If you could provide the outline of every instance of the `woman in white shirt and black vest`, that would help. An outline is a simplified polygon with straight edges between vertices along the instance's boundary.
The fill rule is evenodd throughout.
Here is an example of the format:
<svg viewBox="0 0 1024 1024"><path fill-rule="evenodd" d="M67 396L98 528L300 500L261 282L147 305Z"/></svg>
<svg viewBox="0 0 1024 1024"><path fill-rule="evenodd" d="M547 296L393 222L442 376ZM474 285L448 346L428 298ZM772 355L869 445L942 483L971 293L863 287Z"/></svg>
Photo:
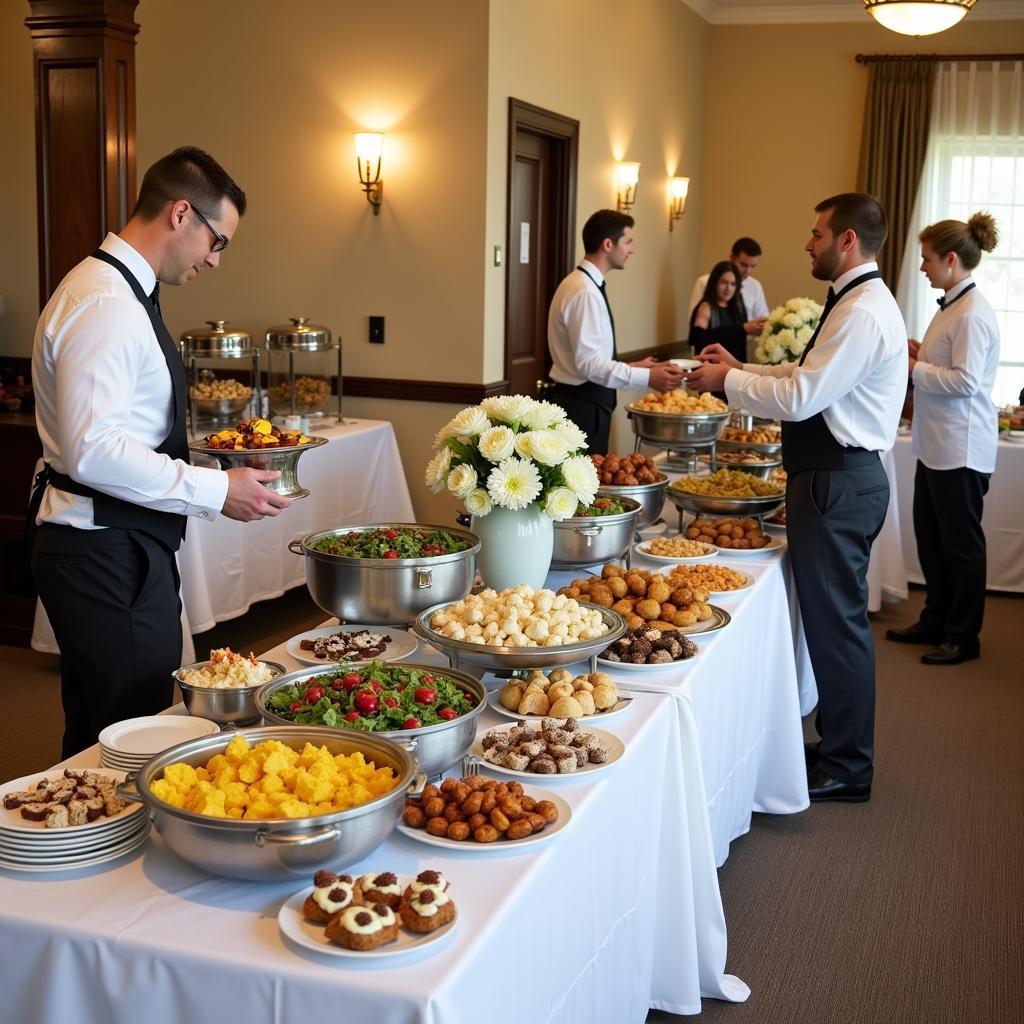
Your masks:
<svg viewBox="0 0 1024 1024"><path fill-rule="evenodd" d="M890 641L935 645L920 658L924 664L953 665L979 656L986 584L986 545L981 523L983 502L995 464L998 432L996 411L991 396L998 367L999 333L992 307L977 288L970 272L979 264L982 251L993 251L999 239L992 216L978 212L966 223L949 219L927 227L919 236L922 246L922 270L932 286L945 292L921 343L910 342L909 374L914 387L913 452L917 459L913 515L918 554L928 591L918 623L886 632Z"/></svg>

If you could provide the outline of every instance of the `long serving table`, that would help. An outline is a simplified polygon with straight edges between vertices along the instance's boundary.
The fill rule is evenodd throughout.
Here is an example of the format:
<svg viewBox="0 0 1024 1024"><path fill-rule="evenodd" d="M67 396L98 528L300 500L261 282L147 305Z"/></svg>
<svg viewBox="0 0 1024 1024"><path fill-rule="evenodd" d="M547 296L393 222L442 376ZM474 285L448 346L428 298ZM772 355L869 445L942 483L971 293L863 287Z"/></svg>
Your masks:
<svg viewBox="0 0 1024 1024"><path fill-rule="evenodd" d="M182 664L195 661L192 634L210 630L216 623L244 614L253 603L276 597L305 581L305 559L289 552L288 542L318 529L378 522L412 522L415 518L392 425L384 420L348 420L345 424L312 429L330 443L301 455L299 479L311 492L280 515L245 524L221 517L211 523L192 521L178 555L181 584L183 639ZM31 647L49 653L60 653L44 610L38 603Z"/></svg>

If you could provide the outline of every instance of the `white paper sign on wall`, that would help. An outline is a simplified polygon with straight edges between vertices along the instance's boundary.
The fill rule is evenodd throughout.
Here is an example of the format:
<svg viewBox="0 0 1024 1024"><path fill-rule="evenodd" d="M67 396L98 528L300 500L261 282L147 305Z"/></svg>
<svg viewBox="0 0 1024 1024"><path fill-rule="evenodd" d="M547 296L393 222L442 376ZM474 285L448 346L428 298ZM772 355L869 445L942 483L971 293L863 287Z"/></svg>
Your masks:
<svg viewBox="0 0 1024 1024"><path fill-rule="evenodd" d="M530 222L521 222L520 227L520 239L519 260L520 264L526 265L530 263Z"/></svg>

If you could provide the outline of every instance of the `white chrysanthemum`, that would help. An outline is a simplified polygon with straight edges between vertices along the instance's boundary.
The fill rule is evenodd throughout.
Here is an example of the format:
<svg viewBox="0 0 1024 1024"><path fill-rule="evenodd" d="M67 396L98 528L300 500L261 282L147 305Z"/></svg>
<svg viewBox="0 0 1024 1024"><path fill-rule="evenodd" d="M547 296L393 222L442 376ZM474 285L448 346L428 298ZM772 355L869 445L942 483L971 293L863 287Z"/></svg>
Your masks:
<svg viewBox="0 0 1024 1024"><path fill-rule="evenodd" d="M816 323L821 313L822 307L812 301L807 301L801 312L802 318L805 323Z"/></svg>
<svg viewBox="0 0 1024 1024"><path fill-rule="evenodd" d="M439 431L435 438L435 444L440 445L449 437L468 438L479 436L492 425L481 407L473 406L462 410Z"/></svg>
<svg viewBox="0 0 1024 1024"><path fill-rule="evenodd" d="M554 431L561 439L567 452L585 450L587 446L587 435L572 421L567 419L555 427Z"/></svg>
<svg viewBox="0 0 1024 1024"><path fill-rule="evenodd" d="M521 421L523 425L530 430L539 430L551 427L566 420L566 413L561 407L551 402L541 401L534 403L533 407L524 414Z"/></svg>
<svg viewBox="0 0 1024 1024"><path fill-rule="evenodd" d="M542 465L551 466L557 465L565 459L567 452L564 442L559 434L552 430L536 430L520 436L529 436L529 457Z"/></svg>
<svg viewBox="0 0 1024 1024"><path fill-rule="evenodd" d="M504 460L491 472L487 482L487 489L493 503L498 506L512 510L519 510L527 507L541 494L542 484L539 472L534 464L528 460L512 457Z"/></svg>
<svg viewBox="0 0 1024 1024"><path fill-rule="evenodd" d="M597 473L593 463L588 456L580 455L566 459L561 466L563 478L567 486L574 491L579 501L588 505L593 503L599 483Z"/></svg>
<svg viewBox="0 0 1024 1024"><path fill-rule="evenodd" d="M807 301L806 299L798 298L791 298L786 302L782 308L792 312L798 312L800 309L803 302Z"/></svg>
<svg viewBox="0 0 1024 1024"><path fill-rule="evenodd" d="M467 511L472 515L478 517L486 516L492 509L492 503L487 491L483 488L477 488L467 495L465 501Z"/></svg>
<svg viewBox="0 0 1024 1024"><path fill-rule="evenodd" d="M537 403L527 396L517 395L502 395L484 399L480 406L489 418L508 424L521 422Z"/></svg>
<svg viewBox="0 0 1024 1024"><path fill-rule="evenodd" d="M801 326L803 322L802 316L795 312L786 313L782 320L785 327L795 330Z"/></svg>
<svg viewBox="0 0 1024 1024"><path fill-rule="evenodd" d="M754 357L756 362L762 364L766 363L767 360L764 345L759 342L755 348Z"/></svg>
<svg viewBox="0 0 1024 1024"><path fill-rule="evenodd" d="M793 330L787 327L779 331L775 336L775 340L778 345L785 348L789 347L795 340L795 334Z"/></svg>
<svg viewBox="0 0 1024 1024"><path fill-rule="evenodd" d="M425 483L435 493L439 493L444 487L451 465L452 451L446 447L439 450L428 463L425 473Z"/></svg>
<svg viewBox="0 0 1024 1024"><path fill-rule="evenodd" d="M502 425L490 427L481 434L478 440L478 447L481 454L491 462L499 462L511 456L515 450L517 435L510 427Z"/></svg>
<svg viewBox="0 0 1024 1024"><path fill-rule="evenodd" d="M560 522L574 516L578 505L578 500L574 491L567 487L556 487L549 492L545 506L546 513L553 521Z"/></svg>
<svg viewBox="0 0 1024 1024"><path fill-rule="evenodd" d="M478 479L476 470L468 464L460 464L450 471L447 477L447 487L451 493L460 498L466 498L477 486Z"/></svg>

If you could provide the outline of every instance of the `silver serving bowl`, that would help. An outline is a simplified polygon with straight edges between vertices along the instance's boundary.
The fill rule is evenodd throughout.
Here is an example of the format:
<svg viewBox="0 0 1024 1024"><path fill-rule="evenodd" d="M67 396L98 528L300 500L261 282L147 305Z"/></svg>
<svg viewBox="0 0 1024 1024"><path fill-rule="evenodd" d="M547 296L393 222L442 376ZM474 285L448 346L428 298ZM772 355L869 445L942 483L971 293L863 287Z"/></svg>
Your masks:
<svg viewBox="0 0 1024 1024"><path fill-rule="evenodd" d="M782 467L782 461L778 460L762 463L737 463L721 461L716 457L711 466L712 472L721 469L726 469L744 472L761 479L768 480L775 470Z"/></svg>
<svg viewBox="0 0 1024 1024"><path fill-rule="evenodd" d="M375 625L402 625L410 623L424 609L440 603L450 603L469 595L475 579L477 554L482 546L479 538L468 530L420 524L389 523L385 524L344 526L312 533L288 545L290 551L306 556L307 588L317 605L340 620ZM318 551L314 545L325 538L343 533L403 527L442 530L471 543L465 550L451 554L409 559L352 558Z"/></svg>
<svg viewBox="0 0 1024 1024"><path fill-rule="evenodd" d="M473 698L474 708L460 717L436 725L407 730L375 732L370 735L385 737L417 756L420 770L430 776L438 774L458 762L472 745L476 731L477 719L486 705L487 690L478 679L466 673L433 665L403 663L399 666L404 670L415 669L445 676ZM287 686L320 676L334 674L328 669L312 667L294 672L265 684L256 695L255 701L259 714L266 724L293 726L292 722L269 709L267 703L272 694ZM333 732L361 735L367 734L341 726L328 728Z"/></svg>
<svg viewBox="0 0 1024 1024"><path fill-rule="evenodd" d="M640 439L656 445L671 445L681 447L709 444L717 439L728 423L731 415L730 411L694 415L654 412L638 409L632 405L625 407L635 433Z"/></svg>
<svg viewBox="0 0 1024 1024"><path fill-rule="evenodd" d="M600 611L609 631L600 637L561 646L515 647L493 647L454 640L436 632L428 626L431 616L452 602L447 602L421 612L412 628L422 638L446 654L453 666L471 665L490 672L511 673L535 669L553 668L589 659L596 659L597 655L626 632L626 620L617 612L584 602L579 602L583 607Z"/></svg>
<svg viewBox="0 0 1024 1024"><path fill-rule="evenodd" d="M252 400L252 394L250 389L250 394L243 398L229 398L215 399L190 397L198 413L220 420L228 420L239 416L247 410Z"/></svg>
<svg viewBox="0 0 1024 1024"><path fill-rule="evenodd" d="M641 507L636 523L636 529L639 530L655 522L661 515L665 498L665 492L669 482L668 477L663 475L661 480L649 484L627 485L601 485L596 493L617 498L628 498L638 502Z"/></svg>
<svg viewBox="0 0 1024 1024"><path fill-rule="evenodd" d="M687 511L702 514L740 516L744 517L769 515L785 503L785 493L760 497L745 498L731 497L715 497L685 492L669 488L667 495L680 512Z"/></svg>
<svg viewBox="0 0 1024 1024"><path fill-rule="evenodd" d="M303 453L327 444L328 438L312 436L307 444L258 450L228 450L207 448L201 441L188 444L190 452L218 461L221 468L227 470L243 466L263 470L281 471L280 477L264 484L268 489L293 500L307 496L310 492L298 483L297 466L300 457Z"/></svg>
<svg viewBox="0 0 1024 1024"><path fill-rule="evenodd" d="M777 443L759 443L740 441L732 441L723 439L716 442L716 451L727 452L753 452L766 455L779 455L782 448L781 441Z"/></svg>
<svg viewBox="0 0 1024 1024"><path fill-rule="evenodd" d="M148 760L133 779L118 787L119 794L128 800L145 803L163 840L178 856L204 870L227 877L260 881L281 881L310 875L322 866L337 870L361 860L390 834L402 813L405 795L426 778L417 774L417 759L391 741L366 734L314 727L293 726L248 729L215 734L171 747ZM370 802L344 811L290 820L240 820L209 817L170 805L153 794L151 786L171 763L185 763L196 767L206 764L215 754L222 754L232 739L241 735L253 746L265 740L277 740L300 751L307 742L326 747L335 755L361 752L378 767L391 767L399 780L392 791Z"/></svg>
<svg viewBox="0 0 1024 1024"><path fill-rule="evenodd" d="M551 565L553 569L569 569L605 563L618 560L630 550L637 529L638 517L643 506L633 498L625 497L620 500L627 510L619 514L588 517L576 517L553 523L553 551Z"/></svg>
<svg viewBox="0 0 1024 1024"><path fill-rule="evenodd" d="M197 686L184 681L183 676L186 671L203 669L209 665L208 659L182 667L173 672L173 678L181 690L185 706L191 715L216 722L220 725L244 726L259 723L260 713L255 704L256 695L265 683L239 688L218 688ZM284 665L269 661L262 662L274 670L275 678L284 675L287 671Z"/></svg>

